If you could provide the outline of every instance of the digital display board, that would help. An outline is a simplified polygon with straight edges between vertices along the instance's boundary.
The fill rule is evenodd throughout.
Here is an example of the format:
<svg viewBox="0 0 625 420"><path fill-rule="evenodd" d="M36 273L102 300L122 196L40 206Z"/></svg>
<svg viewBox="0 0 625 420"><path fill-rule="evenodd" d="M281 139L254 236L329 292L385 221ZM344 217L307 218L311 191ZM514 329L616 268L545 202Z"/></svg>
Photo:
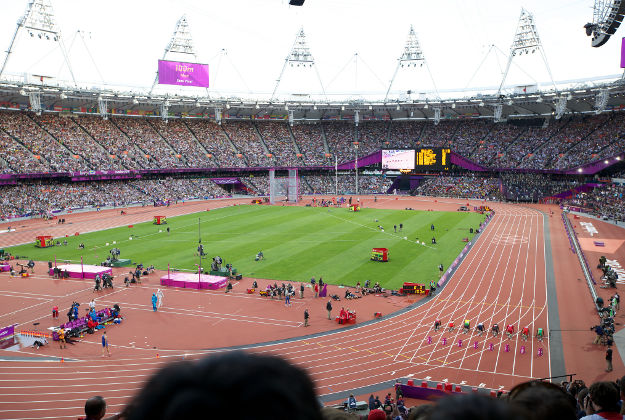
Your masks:
<svg viewBox="0 0 625 420"><path fill-rule="evenodd" d="M208 64L190 63L159 60L158 63L158 68L159 84L164 84L184 86L209 87L209 75Z"/></svg>
<svg viewBox="0 0 625 420"><path fill-rule="evenodd" d="M382 168L385 169L400 170L404 169L411 170L415 169L415 149L409 150L382 150Z"/></svg>
<svg viewBox="0 0 625 420"><path fill-rule="evenodd" d="M433 147L431 148L420 148L415 150L415 170L448 170L450 165L450 149L437 147Z"/></svg>

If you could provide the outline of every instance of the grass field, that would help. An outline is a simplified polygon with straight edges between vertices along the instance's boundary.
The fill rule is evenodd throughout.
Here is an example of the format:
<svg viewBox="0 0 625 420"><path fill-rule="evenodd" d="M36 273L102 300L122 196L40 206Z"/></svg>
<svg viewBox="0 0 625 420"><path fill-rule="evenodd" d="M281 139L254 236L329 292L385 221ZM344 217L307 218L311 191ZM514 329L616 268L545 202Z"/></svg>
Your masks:
<svg viewBox="0 0 625 420"><path fill-rule="evenodd" d="M406 281L426 283L438 278L438 264L442 263L447 268L465 245L462 241L462 237L471 237L469 227L477 228L485 216L477 213L366 209L353 213L345 209L329 208L240 205L168 219L168 225L158 226L148 223L138 224L131 228L126 226L67 238L69 245L40 249L31 244L10 248L12 255L26 256L38 261L50 260L79 262L82 255L86 264L98 264L105 260L111 248L118 247L121 251L121 258L130 258L134 263L153 264L158 269L167 269L167 265L180 270L197 270L198 258L196 254L199 232L208 258L203 260L204 269L209 269L212 257L219 255L245 276L281 280L307 281L314 276L332 284L354 285L367 279L389 288L398 288ZM389 247L389 263L369 261L372 247ZM253 259L259 250L263 251L266 260L257 262ZM403 232L394 232L393 225L404 225ZM436 237L438 245L431 245L432 236ZM77 249L80 242L85 244L85 250ZM425 246L416 243L416 238L425 242ZM435 232L430 231L431 223L435 225ZM385 231L378 230L378 225L384 226ZM166 226L172 231L167 234Z"/></svg>

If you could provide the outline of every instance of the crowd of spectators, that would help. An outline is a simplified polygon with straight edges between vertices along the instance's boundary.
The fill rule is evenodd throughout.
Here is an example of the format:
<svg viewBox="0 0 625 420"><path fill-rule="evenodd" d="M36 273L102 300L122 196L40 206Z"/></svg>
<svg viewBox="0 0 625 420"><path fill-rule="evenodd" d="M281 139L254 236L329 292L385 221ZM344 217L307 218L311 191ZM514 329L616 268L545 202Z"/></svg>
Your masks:
<svg viewBox="0 0 625 420"><path fill-rule="evenodd" d="M155 119L149 121L158 132L176 152L176 156L180 156L179 160L183 162L186 167L210 167L211 163L208 157L208 153L191 133L183 120L171 120L166 122L161 119Z"/></svg>
<svg viewBox="0 0 625 420"><path fill-rule="evenodd" d="M483 166L492 168L567 169L595 160L610 157L622 151L625 144L625 114L617 113L588 116L571 116L558 121L550 120L541 126L526 126L480 119L442 120L437 126L431 121L363 121L356 127L353 122L335 121L288 126L285 122L267 121L224 121L222 125L203 119L171 119L167 122L157 118L137 117L116 117L106 120L93 116L66 117L47 113L40 116L20 111L0 112L0 143L6 152L0 159L0 168L6 173L41 171L66 172L71 171L213 167L334 166L336 156L339 163L354 160L358 141L358 156L365 156L382 148L445 147Z"/></svg>
<svg viewBox="0 0 625 420"><path fill-rule="evenodd" d="M604 124L600 126L582 141L568 151L557 163L556 169L566 169L576 165L580 165L604 158L608 158L622 152L625 148L625 118L613 114Z"/></svg>
<svg viewBox="0 0 625 420"><path fill-rule="evenodd" d="M614 220L618 222L625 222L625 203L623 195L625 192L625 186L613 184L609 184L604 186L595 188L590 191L577 194L571 198L562 202L563 205L578 207L582 208L586 212L601 218Z"/></svg>
<svg viewBox="0 0 625 420"><path fill-rule="evenodd" d="M246 163L242 156L238 158L236 149L234 149L225 133L220 125L214 122L198 120L190 120L186 122L190 130L208 153L208 157L212 167L245 167Z"/></svg>
<svg viewBox="0 0 625 420"><path fill-rule="evenodd" d="M269 122L267 123L257 124L260 133L268 149L274 157L277 166L305 166L305 160L297 157L297 152L287 126L284 122Z"/></svg>
<svg viewBox="0 0 625 420"><path fill-rule="evenodd" d="M356 130L358 140L363 146L363 150L372 153L380 149L387 147L389 143L387 143L389 134L390 123L373 121L366 121L360 123Z"/></svg>
<svg viewBox="0 0 625 420"><path fill-rule="evenodd" d="M353 123L345 122L325 122L321 124L333 161L335 156L337 157L339 162L343 162L355 159L355 147L353 143L356 141L355 134L355 126ZM368 154L363 150L359 150L357 154L361 155ZM360 148L360 144L357 146Z"/></svg>
<svg viewBox="0 0 625 420"><path fill-rule="evenodd" d="M338 195L356 194L355 175L339 175L337 184L334 176L316 175L306 175L299 178L299 195L306 195L318 194L323 195L334 195L336 192L336 185L338 185ZM392 183L391 179L381 176L359 176L358 183L359 187L358 194L385 194L388 190ZM267 175L255 175L240 178L252 195L269 196L269 180ZM284 186L284 177L279 183L278 190L286 195L286 190Z"/></svg>
<svg viewBox="0 0 625 420"><path fill-rule="evenodd" d="M110 159L120 162L121 166L128 169L140 169L145 168L148 162L141 150L109 120L105 120L99 117L89 116L81 116L74 119L76 123L82 127L87 133L107 151Z"/></svg>
<svg viewBox="0 0 625 420"><path fill-rule="evenodd" d="M509 124L497 124L492 127L490 132L485 136L483 140L479 140L477 147L473 151L471 155L472 160L480 162L483 166L501 168L504 161L502 158L510 146L515 143L522 131L519 127Z"/></svg>
<svg viewBox="0 0 625 420"><path fill-rule="evenodd" d="M44 160L49 171L54 172L62 172L86 170L90 169L85 160L74 158L74 154L66 147L57 141L38 125L27 113L17 112L2 112L0 115L0 126L4 131L27 147L32 154L34 159L38 159ZM54 116L49 116L49 118L59 118ZM17 172L26 172L23 170L17 170Z"/></svg>
<svg viewBox="0 0 625 420"><path fill-rule="evenodd" d="M20 143L16 141L4 131L0 130L0 147L3 152L0 157L2 163L2 168L1 169L3 173L38 172L44 172L48 171L48 167L43 159L36 159L31 151L30 151Z"/></svg>
<svg viewBox="0 0 625 420"><path fill-rule="evenodd" d="M415 190L416 194L421 195L479 199L484 200L502 200L503 196L501 193L500 182L499 178L472 176L452 176L443 175L435 177L428 178Z"/></svg>
<svg viewBox="0 0 625 420"><path fill-rule="evenodd" d="M0 219L5 220L11 218L29 215L36 216L48 215L55 211L60 211L87 207L94 208L109 206L118 207L136 204L151 205L158 203L174 202L194 199L222 197L227 195L226 191L207 178L168 178L154 180L112 181L64 183L36 182L27 184L7 185L0 186Z"/></svg>
<svg viewBox="0 0 625 420"><path fill-rule="evenodd" d="M461 123L457 121L451 121L443 120L445 121L440 121L438 125L430 124L426 124L421 137L418 141L418 146L435 147L449 147L452 143L454 136L460 127Z"/></svg>
<svg viewBox="0 0 625 420"><path fill-rule="evenodd" d="M338 184L338 195L356 194L355 175L349 175L339 175L337 184L334 176L315 176L313 175L303 176L300 184L301 192L305 194L324 194L334 195L336 192L336 187ZM359 176L358 181L358 194L385 194L393 182L388 178L381 176L368 175L366 176Z"/></svg>
<svg viewBox="0 0 625 420"><path fill-rule="evenodd" d="M242 154L244 159L249 167L268 167L275 166L273 158L268 157L254 126L249 122L239 122L236 121L232 122L222 123L221 126L240 154Z"/></svg>
<svg viewBox="0 0 625 420"><path fill-rule="evenodd" d="M111 159L106 150L70 118L66 117L57 117L47 114L41 115L33 115L32 117L36 124L42 127L59 143L67 148L72 153L72 157L80 162L82 170L94 169L111 170L125 169L115 160Z"/></svg>
<svg viewBox="0 0 625 420"><path fill-rule="evenodd" d="M582 184L579 180L568 178L556 177L549 175L534 173L503 173L501 177L505 196L508 200L530 202L538 202L543 198L547 197L576 188Z"/></svg>
<svg viewBox="0 0 625 420"><path fill-rule="evenodd" d="M115 118L111 120L144 154L144 159L148 162L145 166L149 168L173 168L186 167L181 158L176 157L176 153L148 122L147 119L139 118Z"/></svg>
<svg viewBox="0 0 625 420"><path fill-rule="evenodd" d="M510 144L508 148L498 160L498 164L505 168L527 168L532 166L537 157L532 153L539 148L559 131L561 127L565 125L565 121L554 121L552 120L548 127L529 127L522 131L515 142ZM543 167L547 162L538 162L539 167L542 163Z"/></svg>
<svg viewBox="0 0 625 420"><path fill-rule="evenodd" d="M292 132L305 161L310 166L320 166L334 164L334 159L325 156L325 152L323 137L320 124L298 124L291 127Z"/></svg>
<svg viewBox="0 0 625 420"><path fill-rule="evenodd" d="M425 123L421 122L413 122L402 121L391 123L389 142L388 148L411 148L416 147L418 142L425 127Z"/></svg>

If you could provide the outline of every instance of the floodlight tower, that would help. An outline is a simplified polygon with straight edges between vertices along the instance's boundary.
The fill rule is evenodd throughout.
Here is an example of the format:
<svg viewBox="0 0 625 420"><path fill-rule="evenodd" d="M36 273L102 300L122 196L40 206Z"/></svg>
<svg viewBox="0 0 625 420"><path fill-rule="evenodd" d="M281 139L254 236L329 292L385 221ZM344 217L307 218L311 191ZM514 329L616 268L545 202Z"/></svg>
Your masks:
<svg viewBox="0 0 625 420"><path fill-rule="evenodd" d="M286 58L282 69L272 93L270 101L273 101L274 98L283 76L288 65L292 67L314 67L316 75L322 90L323 96L327 99L325 90L322 82L314 59L307 44L306 37L302 26L296 36L292 49Z"/></svg>
<svg viewBox="0 0 625 420"><path fill-rule="evenodd" d="M505 71L500 85L497 94L500 94L508 74L511 65L514 58L523 54L535 53L537 51L540 53L555 91L557 90L548 62L534 23L533 15L524 9L522 9L514 39L510 49L510 53Z"/></svg>
<svg viewBox="0 0 625 420"><path fill-rule="evenodd" d="M593 21L584 26L587 36L592 36L592 47L599 47L603 45L609 40L610 36L616 32L625 16L625 1L621 0L595 0L593 11Z"/></svg>
<svg viewBox="0 0 625 420"><path fill-rule="evenodd" d="M63 40L60 30L56 24L53 11L52 6L49 0L31 0L28 5L25 14L17 21L17 26L7 51L6 56L0 71L0 79L3 74L12 52L16 46L20 33L26 31L33 38L43 39L58 42L66 65L70 73L74 86L76 86L76 81Z"/></svg>
<svg viewBox="0 0 625 420"><path fill-rule="evenodd" d="M438 96L438 91L435 83L422 50L417 36L413 26L411 24L410 30L404 49L404 51L398 60L398 63L386 93L384 101L386 102L389 94L398 72L400 68L407 67L422 67L425 65L437 95Z"/></svg>
<svg viewBox="0 0 625 420"><path fill-rule="evenodd" d="M197 62L197 57L194 46L192 37L186 15L184 15L177 21L175 30L173 35L166 47L162 59L165 60L171 53L184 54L193 58L191 61ZM151 88L150 93L151 94L154 88L158 83L159 77L158 70L157 70L155 79Z"/></svg>

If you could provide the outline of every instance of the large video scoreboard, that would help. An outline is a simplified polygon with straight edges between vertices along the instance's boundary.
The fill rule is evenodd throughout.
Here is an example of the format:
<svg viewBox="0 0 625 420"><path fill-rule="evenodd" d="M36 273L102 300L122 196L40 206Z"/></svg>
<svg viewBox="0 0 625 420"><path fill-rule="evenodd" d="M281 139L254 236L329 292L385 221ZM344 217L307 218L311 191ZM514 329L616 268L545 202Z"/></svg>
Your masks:
<svg viewBox="0 0 625 420"><path fill-rule="evenodd" d="M382 150L382 169L409 170L426 171L431 170L439 171L448 170L450 166L450 149L446 148L436 147L429 148L423 147L424 148L396 150Z"/></svg>

